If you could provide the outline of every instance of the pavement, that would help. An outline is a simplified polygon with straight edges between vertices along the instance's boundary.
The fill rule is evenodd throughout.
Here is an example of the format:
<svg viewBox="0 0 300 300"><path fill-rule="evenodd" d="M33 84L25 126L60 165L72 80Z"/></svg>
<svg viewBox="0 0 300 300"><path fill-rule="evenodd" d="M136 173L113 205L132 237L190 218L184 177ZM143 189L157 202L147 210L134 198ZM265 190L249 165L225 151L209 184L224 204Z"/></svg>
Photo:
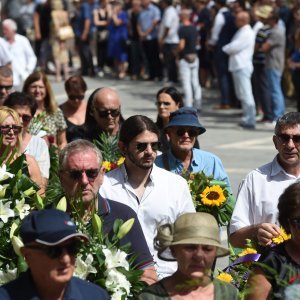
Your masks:
<svg viewBox="0 0 300 300"><path fill-rule="evenodd" d="M240 182L249 172L255 168L271 161L276 153L272 140L274 128L271 124L261 124L257 123L256 130L246 130L239 127L238 125L241 115L241 109L218 110L214 108L219 102L220 97L217 88L210 89L202 89L203 99L203 106L199 118L202 124L206 127L207 131L199 137L199 141L201 149L211 152L220 157L231 182L232 189L235 196L236 196ZM110 78L91 78L85 77L88 87L86 100L93 90L100 87L110 87L116 89L120 95L122 106L122 113L125 118L135 114L142 114L147 116L155 121L157 113L155 103L156 101L155 96L158 90L165 85L161 82L122 80L117 80ZM63 87L63 83L56 83L50 75L50 80L52 84L58 104L62 104L67 98ZM296 109L296 102L291 100L286 100L287 111L292 111ZM217 268L222 268L228 264L228 258L218 259ZM222 235L222 242L227 245L227 232L223 228Z"/></svg>

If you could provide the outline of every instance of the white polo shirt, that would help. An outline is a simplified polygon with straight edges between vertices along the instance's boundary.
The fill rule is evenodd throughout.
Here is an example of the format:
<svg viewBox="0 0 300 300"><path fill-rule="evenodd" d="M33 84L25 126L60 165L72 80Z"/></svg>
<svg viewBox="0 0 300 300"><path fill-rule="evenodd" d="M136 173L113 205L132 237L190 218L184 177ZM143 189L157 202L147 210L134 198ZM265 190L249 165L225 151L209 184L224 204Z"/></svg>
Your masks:
<svg viewBox="0 0 300 300"><path fill-rule="evenodd" d="M120 202L129 206L136 212L144 233L150 252L153 256L156 263L157 272L160 277L165 277L171 275L177 270L177 263L163 261L157 258L157 252L154 248L153 241L157 231L157 225L171 222L174 223L178 216L187 212L195 212L195 210L186 180L180 176L160 168L154 165L150 175L150 180L145 189L142 199L139 201L132 187L128 181L126 170L124 165L104 175L104 181L100 189L101 196L108 199Z"/></svg>
<svg viewBox="0 0 300 300"><path fill-rule="evenodd" d="M288 186L300 180L300 176L296 177L286 173L282 167L278 164L277 155L271 162L250 172L240 185L235 206L230 224L230 234L244 227L264 222L265 223L269 223L278 224L278 211L277 206L279 197Z"/></svg>

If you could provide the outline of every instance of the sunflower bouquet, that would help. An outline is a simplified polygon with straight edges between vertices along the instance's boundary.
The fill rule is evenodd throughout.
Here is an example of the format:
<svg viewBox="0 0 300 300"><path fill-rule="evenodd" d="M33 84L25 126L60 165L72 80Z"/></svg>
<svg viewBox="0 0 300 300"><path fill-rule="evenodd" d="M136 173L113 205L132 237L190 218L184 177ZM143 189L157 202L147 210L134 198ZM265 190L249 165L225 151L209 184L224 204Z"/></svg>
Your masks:
<svg viewBox="0 0 300 300"><path fill-rule="evenodd" d="M107 173L108 172L118 167L123 163L125 159L121 154L118 147L118 136L111 136L104 132L103 131L97 140L94 140L94 144L100 149L103 157L103 161L102 165L105 169Z"/></svg>
<svg viewBox="0 0 300 300"><path fill-rule="evenodd" d="M199 212L206 212L211 214L215 217L217 221L220 226L227 226L231 218L235 201L229 187L225 181L220 181L214 180L213 176L206 176L204 172L194 173L185 172L182 176L187 180L190 191L192 196L196 211Z"/></svg>

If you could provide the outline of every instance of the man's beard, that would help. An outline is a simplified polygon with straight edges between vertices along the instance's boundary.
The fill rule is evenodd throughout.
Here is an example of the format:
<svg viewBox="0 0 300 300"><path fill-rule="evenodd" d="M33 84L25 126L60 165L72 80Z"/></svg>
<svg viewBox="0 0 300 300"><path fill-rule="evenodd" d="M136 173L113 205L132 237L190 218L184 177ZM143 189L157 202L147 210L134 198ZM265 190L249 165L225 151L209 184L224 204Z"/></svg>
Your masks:
<svg viewBox="0 0 300 300"><path fill-rule="evenodd" d="M137 160L132 154L132 153L129 152L128 155L128 159L136 166L144 170L148 170L152 168L153 166L154 161L153 159L151 163L142 163L138 161ZM152 156L148 156L151 157L152 159Z"/></svg>

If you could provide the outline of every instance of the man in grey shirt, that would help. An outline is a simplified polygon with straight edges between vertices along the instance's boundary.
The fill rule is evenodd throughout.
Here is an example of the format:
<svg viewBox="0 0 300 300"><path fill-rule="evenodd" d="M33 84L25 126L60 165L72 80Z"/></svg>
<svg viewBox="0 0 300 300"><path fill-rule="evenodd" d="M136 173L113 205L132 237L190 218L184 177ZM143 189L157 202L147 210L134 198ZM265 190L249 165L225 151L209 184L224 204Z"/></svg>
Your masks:
<svg viewBox="0 0 300 300"><path fill-rule="evenodd" d="M281 87L281 79L284 67L285 43L285 30L279 23L279 16L277 8L271 10L269 16L265 21L271 28L270 35L266 41L266 42L261 45L259 50L260 50L266 53L266 70L270 88L271 92L272 104L273 121L275 121L283 115L285 111L285 103L284 98Z"/></svg>

